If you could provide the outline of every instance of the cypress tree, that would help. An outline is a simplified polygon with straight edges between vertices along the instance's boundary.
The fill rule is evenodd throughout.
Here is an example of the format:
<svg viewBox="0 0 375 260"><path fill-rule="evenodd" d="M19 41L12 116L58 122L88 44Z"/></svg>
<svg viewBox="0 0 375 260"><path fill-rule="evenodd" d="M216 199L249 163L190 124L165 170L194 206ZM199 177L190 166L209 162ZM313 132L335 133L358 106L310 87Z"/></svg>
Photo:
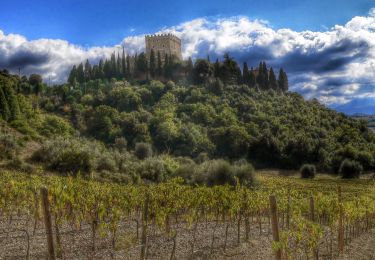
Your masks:
<svg viewBox="0 0 375 260"><path fill-rule="evenodd" d="M117 79L121 79L122 69L122 63L119 52L117 56L117 60L116 73Z"/></svg>
<svg viewBox="0 0 375 260"><path fill-rule="evenodd" d="M164 77L167 78L168 78L169 74L168 76L169 72L169 59L168 54L165 54L164 63L163 72L164 70Z"/></svg>
<svg viewBox="0 0 375 260"><path fill-rule="evenodd" d="M280 90L284 92L287 92L289 87L288 79L287 75L282 68L281 68L279 72L278 83Z"/></svg>
<svg viewBox="0 0 375 260"><path fill-rule="evenodd" d="M186 71L187 73L186 74L189 81L192 81L193 79L193 70L194 66L191 58L190 56L187 63L187 71Z"/></svg>
<svg viewBox="0 0 375 260"><path fill-rule="evenodd" d="M219 75L220 73L220 63L218 58L217 58L214 65L214 77L217 78L221 75Z"/></svg>
<svg viewBox="0 0 375 260"><path fill-rule="evenodd" d="M122 70L121 73L122 77L126 78L127 77L126 68L126 60L124 48L123 46L122 53L122 60L121 58L122 66L121 65Z"/></svg>
<svg viewBox="0 0 375 260"><path fill-rule="evenodd" d="M105 77L104 70L104 63L102 59L101 59L99 63L98 72L98 77L96 78L100 79L103 79Z"/></svg>
<svg viewBox="0 0 375 260"><path fill-rule="evenodd" d="M126 62L126 74L129 79L133 76L131 74L131 70L130 59L131 59L129 55L127 55Z"/></svg>
<svg viewBox="0 0 375 260"><path fill-rule="evenodd" d="M248 67L247 62L244 62L243 67L243 71L242 75L243 83L247 85L249 85L249 71Z"/></svg>
<svg viewBox="0 0 375 260"><path fill-rule="evenodd" d="M77 74L76 78L79 83L83 83L85 81L84 68L83 64L81 63L80 63L77 69Z"/></svg>
<svg viewBox="0 0 375 260"><path fill-rule="evenodd" d="M72 86L76 80L77 74L77 69L75 65L74 65L68 77L68 81Z"/></svg>
<svg viewBox="0 0 375 260"><path fill-rule="evenodd" d="M105 60L103 69L104 75L107 79L110 79L112 77L111 62L109 60Z"/></svg>
<svg viewBox="0 0 375 260"><path fill-rule="evenodd" d="M274 90L277 90L278 88L278 83L272 67L270 68L269 79L269 87Z"/></svg>
<svg viewBox="0 0 375 260"><path fill-rule="evenodd" d="M161 58L161 54L160 51L158 51L157 56L157 72L158 76L162 76L163 72L162 62Z"/></svg>
<svg viewBox="0 0 375 260"><path fill-rule="evenodd" d="M92 69L91 64L90 64L88 59L87 59L85 64L84 73L84 77L86 82L90 80L92 75Z"/></svg>
<svg viewBox="0 0 375 260"><path fill-rule="evenodd" d="M264 85L264 89L268 90L270 88L269 79L269 75L266 63L264 61L263 63L263 69Z"/></svg>
<svg viewBox="0 0 375 260"><path fill-rule="evenodd" d="M115 77L117 72L117 66L115 53L113 53L111 54L110 65L110 78Z"/></svg>
<svg viewBox="0 0 375 260"><path fill-rule="evenodd" d="M150 58L150 74L153 79L155 77L156 67L155 54L154 49L151 49Z"/></svg>
<svg viewBox="0 0 375 260"><path fill-rule="evenodd" d="M6 98L2 87L0 85L0 114L1 118L5 121L7 121L9 120L11 116L11 111L10 113L8 102Z"/></svg>
<svg viewBox="0 0 375 260"><path fill-rule="evenodd" d="M7 101L8 107L10 112L10 116L9 119L11 120L15 120L19 118L20 114L20 110L19 106L18 101L13 88L7 85L6 84L3 88L3 90L5 97Z"/></svg>
<svg viewBox="0 0 375 260"><path fill-rule="evenodd" d="M249 73L249 86L251 87L255 87L257 82L256 81L256 77L253 69L252 67Z"/></svg>

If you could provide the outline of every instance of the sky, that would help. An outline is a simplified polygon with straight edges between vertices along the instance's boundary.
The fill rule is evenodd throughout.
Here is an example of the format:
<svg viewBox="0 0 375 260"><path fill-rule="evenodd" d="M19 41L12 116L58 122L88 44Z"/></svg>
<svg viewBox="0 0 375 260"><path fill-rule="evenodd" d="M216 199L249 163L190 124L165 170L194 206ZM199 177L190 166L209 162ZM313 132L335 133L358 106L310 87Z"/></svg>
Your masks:
<svg viewBox="0 0 375 260"><path fill-rule="evenodd" d="M304 1L288 0L281 1L225 0L205 0L173 1L169 0L149 1L123 0L106 1L102 0L50 0L2 1L0 12L0 67L15 72L20 68L24 74L41 73L45 79L49 78L54 84L66 81L67 73L73 65L87 59L94 63L124 46L129 54L144 51L144 35L163 32L171 32L182 38L183 47L183 57L205 57L209 54L214 59L228 52L241 63L246 61L252 66L256 66L260 60L264 60L276 69L283 67L289 75L291 90L299 92L307 99L315 98L332 108L349 114L358 113L375 114L375 2L371 0L326 0Z"/></svg>

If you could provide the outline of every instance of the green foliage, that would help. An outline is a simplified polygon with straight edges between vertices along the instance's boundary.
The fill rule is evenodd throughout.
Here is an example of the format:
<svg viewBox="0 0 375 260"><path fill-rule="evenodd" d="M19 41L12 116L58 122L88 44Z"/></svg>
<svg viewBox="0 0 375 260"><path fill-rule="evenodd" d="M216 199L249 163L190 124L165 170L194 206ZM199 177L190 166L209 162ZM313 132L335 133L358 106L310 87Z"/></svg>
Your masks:
<svg viewBox="0 0 375 260"><path fill-rule="evenodd" d="M152 157L152 148L150 144L141 142L143 143L136 143L135 148L135 155L136 155L138 159L143 160L147 158Z"/></svg>
<svg viewBox="0 0 375 260"><path fill-rule="evenodd" d="M307 179L310 178L312 179L315 178L316 173L316 169L315 165L309 164L303 164L300 170L301 178Z"/></svg>
<svg viewBox="0 0 375 260"><path fill-rule="evenodd" d="M152 158L148 158L140 163L138 166L137 171L141 178L149 181L158 183L163 181L166 180L166 171L163 163L159 158L155 158L151 157Z"/></svg>
<svg viewBox="0 0 375 260"><path fill-rule="evenodd" d="M73 133L73 129L69 122L68 122L60 117L53 115L46 115L42 121L41 125L39 127L38 132L42 135L46 137L56 136L60 136L65 137L70 135Z"/></svg>
<svg viewBox="0 0 375 260"><path fill-rule="evenodd" d="M14 135L1 132L0 133L0 159L12 159L16 158L19 152L20 148Z"/></svg>
<svg viewBox="0 0 375 260"><path fill-rule="evenodd" d="M349 160L350 159L346 159L341 163L340 167L339 172L342 177L342 178L347 179L359 178L360 174L362 173L363 169L362 165L357 161Z"/></svg>
<svg viewBox="0 0 375 260"><path fill-rule="evenodd" d="M83 139L76 139L72 138L68 139L60 138L46 141L39 150L36 151L33 155L33 160L45 163L49 169L64 173L69 173L78 174L76 173L88 174L94 171L100 171L105 170L114 171L115 164L110 153L106 150L104 146L97 142L93 142Z"/></svg>

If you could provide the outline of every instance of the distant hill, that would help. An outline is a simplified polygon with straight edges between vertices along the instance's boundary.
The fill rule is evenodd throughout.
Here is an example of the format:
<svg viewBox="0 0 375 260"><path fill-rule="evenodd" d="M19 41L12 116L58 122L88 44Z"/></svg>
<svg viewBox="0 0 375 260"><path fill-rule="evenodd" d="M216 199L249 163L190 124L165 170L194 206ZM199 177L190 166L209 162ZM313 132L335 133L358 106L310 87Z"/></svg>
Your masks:
<svg viewBox="0 0 375 260"><path fill-rule="evenodd" d="M352 115L354 116L359 114L360 115L367 115L367 116L375 114L375 98L359 98L351 101L345 104L333 107L336 111L342 112L348 115Z"/></svg>

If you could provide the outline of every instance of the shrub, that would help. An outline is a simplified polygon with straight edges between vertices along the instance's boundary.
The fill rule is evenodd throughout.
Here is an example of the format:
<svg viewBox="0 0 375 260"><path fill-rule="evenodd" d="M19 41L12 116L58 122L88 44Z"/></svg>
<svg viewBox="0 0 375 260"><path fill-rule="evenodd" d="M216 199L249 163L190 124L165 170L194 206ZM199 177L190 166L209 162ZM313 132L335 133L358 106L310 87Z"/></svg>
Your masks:
<svg viewBox="0 0 375 260"><path fill-rule="evenodd" d="M27 173L31 173L35 170L34 169L33 165L30 164L22 160L18 157L16 157L14 158L6 165L13 169L19 171Z"/></svg>
<svg viewBox="0 0 375 260"><path fill-rule="evenodd" d="M339 172L342 177L343 178L348 179L359 178L360 174L362 173L363 169L362 165L357 161L346 159L341 163L340 167Z"/></svg>
<svg viewBox="0 0 375 260"><path fill-rule="evenodd" d="M115 148L116 148L120 151L126 151L127 147L127 142L126 138L122 137L118 138L116 138L115 141L115 146L114 144Z"/></svg>
<svg viewBox="0 0 375 260"><path fill-rule="evenodd" d="M138 165L138 172L141 178L150 181L158 183L164 181L166 177L165 167L164 166L162 161L161 161L157 158L147 158Z"/></svg>
<svg viewBox="0 0 375 260"><path fill-rule="evenodd" d="M195 159L196 163L200 163L199 164L209 160L209 157L207 153L203 152L201 152Z"/></svg>
<svg viewBox="0 0 375 260"><path fill-rule="evenodd" d="M112 158L114 157L104 146L97 142L90 141L82 138L72 138L68 139L58 138L53 140L49 140L44 143L41 148L34 153L32 157L33 160L45 163L49 169L58 171L62 173L71 173L76 174L79 172L86 174L96 170L100 171L107 170L112 171L116 170L116 163Z"/></svg>
<svg viewBox="0 0 375 260"><path fill-rule="evenodd" d="M315 177L316 173L316 169L315 165L309 164L304 164L300 169L301 178L302 178L306 179L309 178L313 179Z"/></svg>
<svg viewBox="0 0 375 260"><path fill-rule="evenodd" d="M210 163L210 164L208 168L207 177L207 185L212 186L229 184L230 185L235 185L235 176L233 170L231 166L227 161L223 160L216 160L208 162Z"/></svg>
<svg viewBox="0 0 375 260"><path fill-rule="evenodd" d="M19 146L14 136L10 134L6 134L0 133L0 159L12 159L16 157L19 151Z"/></svg>
<svg viewBox="0 0 375 260"><path fill-rule="evenodd" d="M150 144L148 143L137 143L135 147L135 155L136 155L138 159L143 160L147 158L152 156L152 149Z"/></svg>
<svg viewBox="0 0 375 260"><path fill-rule="evenodd" d="M245 163L233 167L234 173L235 176L237 177L240 184L245 186L249 186L253 185L255 180L255 175L254 177L255 172L254 168L251 164L247 163Z"/></svg>
<svg viewBox="0 0 375 260"><path fill-rule="evenodd" d="M39 131L41 135L49 137L52 136L67 136L73 133L73 130L71 126L68 122L61 118L57 116L51 115L46 115L42 123L39 128Z"/></svg>

